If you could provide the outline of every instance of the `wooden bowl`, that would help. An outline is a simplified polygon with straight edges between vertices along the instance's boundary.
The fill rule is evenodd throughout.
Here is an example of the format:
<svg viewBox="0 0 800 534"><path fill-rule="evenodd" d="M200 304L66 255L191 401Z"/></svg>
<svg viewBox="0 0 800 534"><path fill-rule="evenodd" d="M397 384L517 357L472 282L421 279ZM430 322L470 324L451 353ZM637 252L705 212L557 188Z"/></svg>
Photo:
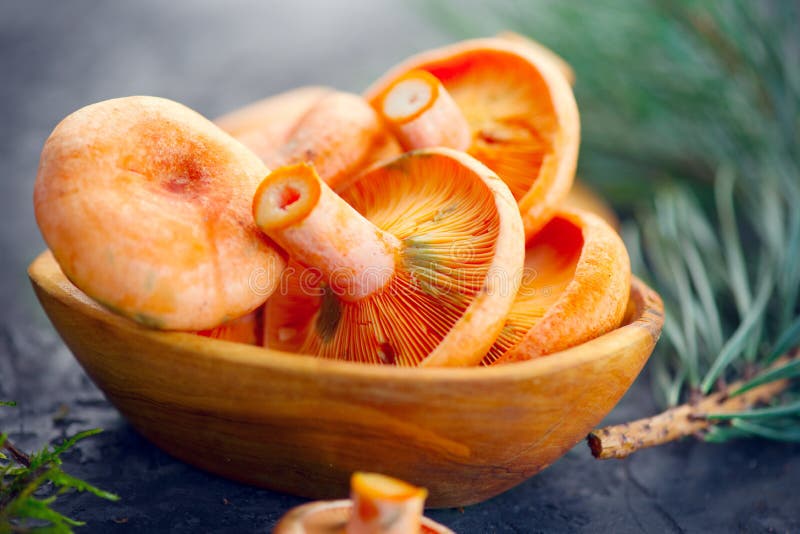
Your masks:
<svg viewBox="0 0 800 534"><path fill-rule="evenodd" d="M463 506L489 499L537 473L569 450L613 408L641 371L660 333L663 319L661 298L640 281L634 280L626 326L577 347L536 360L491 368L400 368L325 360L181 333L152 331L112 314L85 295L67 280L49 252L44 252L29 266L29 274L38 298L61 337L97 386L140 433L172 455L195 466L239 481L310 498L346 497L352 471L381 472L429 489L429 507Z"/></svg>

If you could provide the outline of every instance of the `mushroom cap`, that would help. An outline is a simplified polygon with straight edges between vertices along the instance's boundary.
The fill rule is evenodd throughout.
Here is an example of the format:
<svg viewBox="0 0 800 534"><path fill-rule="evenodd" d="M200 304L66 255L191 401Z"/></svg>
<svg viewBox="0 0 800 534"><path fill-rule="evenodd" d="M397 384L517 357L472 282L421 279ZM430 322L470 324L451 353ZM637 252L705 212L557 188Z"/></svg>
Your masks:
<svg viewBox="0 0 800 534"><path fill-rule="evenodd" d="M519 43L528 47L532 53L539 56L543 59L550 61L562 73L569 84L574 87L576 76L574 70L570 64L552 50L535 40L527 36L511 31L506 30L497 34L497 37Z"/></svg>
<svg viewBox="0 0 800 534"><path fill-rule="evenodd" d="M373 108L361 96L324 87L305 87L277 95L235 111L217 119L216 123L257 154L270 169L303 162L314 165L319 176L332 187L337 187L351 177L377 161L401 153L399 145Z"/></svg>
<svg viewBox="0 0 800 534"><path fill-rule="evenodd" d="M258 101L232 111L214 120L217 125L238 140L265 161L272 157L277 148L284 144L299 121L320 99L336 91L332 88L321 86L306 86L287 91Z"/></svg>
<svg viewBox="0 0 800 534"><path fill-rule="evenodd" d="M527 236L531 236L548 221L570 189L576 168L580 133L579 115L571 87L552 59L536 53L529 45L506 38L485 38L464 41L413 56L392 69L365 91L365 96L373 106L378 106L385 92L396 80L412 70L425 70L439 79L461 110L472 130L472 143L467 152L496 172L506 183L519 204Z"/></svg>
<svg viewBox="0 0 800 534"><path fill-rule="evenodd" d="M618 327L622 322L629 297L631 276L630 263L626 248L616 231L596 215L577 209L562 209L528 242L522 284L501 333L481 363L485 365L525 360L560 351L594 338Z"/></svg>
<svg viewBox="0 0 800 534"><path fill-rule="evenodd" d="M77 287L112 310L148 326L163 329L206 330L254 310L274 291L285 263L281 253L257 228L251 216L252 195L268 170L254 154L202 116L180 104L161 98L137 96L104 101L82 108L64 119L54 130L44 145L34 190L34 209L41 233L64 272Z"/></svg>
<svg viewBox="0 0 800 534"><path fill-rule="evenodd" d="M613 228L619 232L620 226L620 221L611 205L592 187L588 185L577 177L568 194L562 204L562 208L577 209L589 212L598 216L605 221Z"/></svg>
<svg viewBox="0 0 800 534"><path fill-rule="evenodd" d="M353 361L403 365L472 365L478 363L498 334L519 286L524 254L524 237L518 209L506 185L491 171L468 154L442 148L413 151L365 172L339 192L343 199L380 230L397 237L401 244L393 277L380 291L355 302L347 302L328 287L314 267L291 263L281 282L281 288L265 305L265 345L279 349Z"/></svg>

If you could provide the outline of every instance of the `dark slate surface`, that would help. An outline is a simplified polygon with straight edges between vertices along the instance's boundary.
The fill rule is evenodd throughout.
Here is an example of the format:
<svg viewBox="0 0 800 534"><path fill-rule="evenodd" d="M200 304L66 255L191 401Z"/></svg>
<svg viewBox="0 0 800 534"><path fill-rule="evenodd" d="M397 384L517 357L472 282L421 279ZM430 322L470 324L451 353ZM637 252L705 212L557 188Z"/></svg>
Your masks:
<svg viewBox="0 0 800 534"><path fill-rule="evenodd" d="M211 116L272 93L302 84L323 83L357 91L403 55L448 40L399 3L369 1L233 2L147 0L127 3L92 1L53 2L4 0L0 5L0 207L2 323L0 327L0 399L17 399L20 408L0 410L0 428L22 447L29 450L84 429L102 426L106 432L82 443L65 457L65 470L122 496L121 502L109 504L87 495L73 494L61 498L60 510L90 523L84 532L225 532L268 531L279 516L302 500L219 479L178 462L145 441L120 417L78 367L39 309L25 276L25 267L43 247L31 210L32 184L42 142L58 120L78 107L102 99L131 94L150 94L171 97ZM799 446L755 441L715 446L689 441L639 453L625 462L595 462L582 443L546 471L500 497L465 509L430 511L431 516L460 532L800 532L800 469ZM641 379L609 418L619 422L654 412L646 384Z"/></svg>

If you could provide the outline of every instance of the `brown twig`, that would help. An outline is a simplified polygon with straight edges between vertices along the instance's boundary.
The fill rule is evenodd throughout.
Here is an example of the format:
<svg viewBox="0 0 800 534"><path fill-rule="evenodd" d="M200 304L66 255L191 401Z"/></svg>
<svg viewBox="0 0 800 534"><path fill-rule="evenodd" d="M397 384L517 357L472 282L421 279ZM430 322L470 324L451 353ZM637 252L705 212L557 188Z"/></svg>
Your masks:
<svg viewBox="0 0 800 534"><path fill-rule="evenodd" d="M30 457L18 449L7 439L2 443L2 448L6 450L11 456L14 461L21 465L25 467L30 467Z"/></svg>
<svg viewBox="0 0 800 534"><path fill-rule="evenodd" d="M600 459L623 458L640 449L659 445L691 435L700 435L715 423L705 417L711 413L732 413L744 410L769 401L786 389L790 380L779 380L761 385L734 397L729 397L729 392L734 391L744 384L744 380L729 385L723 390L682 405L669 409L658 415L623 424L615 425L592 431L587 437L588 444L594 457ZM790 358L785 357L776 361L773 367L785 364Z"/></svg>

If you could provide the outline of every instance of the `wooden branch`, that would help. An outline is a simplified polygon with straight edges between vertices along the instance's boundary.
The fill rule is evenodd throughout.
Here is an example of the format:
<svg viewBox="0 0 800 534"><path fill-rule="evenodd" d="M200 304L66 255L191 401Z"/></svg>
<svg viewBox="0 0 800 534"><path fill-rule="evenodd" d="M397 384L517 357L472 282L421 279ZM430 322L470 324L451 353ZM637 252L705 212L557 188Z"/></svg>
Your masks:
<svg viewBox="0 0 800 534"><path fill-rule="evenodd" d="M21 465L25 467L30 467L30 457L26 454L21 451L15 446L7 439L6 439L2 446L10 455L14 461Z"/></svg>
<svg viewBox="0 0 800 534"><path fill-rule="evenodd" d="M710 413L732 413L748 409L773 399L788 387L790 381L785 379L764 384L734 397L728 397L729 392L734 391L744 384L744 380L728 385L724 390L667 410L660 414L628 423L619 424L592 431L587 437L588 444L594 457L600 459L616 458L621 459L640 449L659 445L691 435L700 435L717 422L705 418ZM775 362L774 367L785 364L790 358L784 357Z"/></svg>

